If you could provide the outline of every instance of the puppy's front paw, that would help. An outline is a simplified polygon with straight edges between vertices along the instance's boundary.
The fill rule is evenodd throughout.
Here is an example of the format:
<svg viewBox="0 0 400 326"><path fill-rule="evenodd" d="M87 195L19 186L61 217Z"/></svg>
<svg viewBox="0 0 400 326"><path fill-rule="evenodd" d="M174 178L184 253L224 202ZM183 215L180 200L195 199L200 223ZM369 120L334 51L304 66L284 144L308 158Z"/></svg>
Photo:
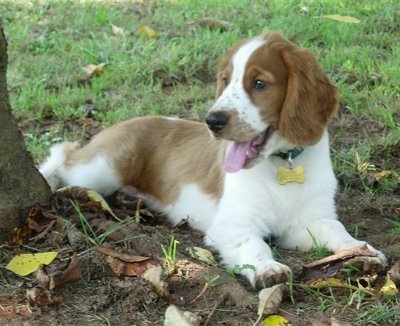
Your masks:
<svg viewBox="0 0 400 326"><path fill-rule="evenodd" d="M291 271L289 267L276 261L272 261L262 267L257 269L255 273L254 278L252 281L253 286L257 288L257 289L261 289L273 286L273 285L287 282L289 280Z"/></svg>
<svg viewBox="0 0 400 326"><path fill-rule="evenodd" d="M377 250L371 246L367 244L366 245L368 249L368 250L375 254L377 256L360 256L353 258L348 261L347 261L345 265L352 266L353 266L360 270L365 272L374 271L380 271L384 269L388 264L387 259L383 253Z"/></svg>

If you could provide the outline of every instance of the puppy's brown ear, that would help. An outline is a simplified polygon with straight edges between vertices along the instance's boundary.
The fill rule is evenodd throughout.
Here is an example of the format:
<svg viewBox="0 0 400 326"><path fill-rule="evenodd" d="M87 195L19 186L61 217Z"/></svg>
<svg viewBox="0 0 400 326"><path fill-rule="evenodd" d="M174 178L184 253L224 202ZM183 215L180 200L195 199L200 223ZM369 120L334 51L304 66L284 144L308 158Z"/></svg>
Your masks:
<svg viewBox="0 0 400 326"><path fill-rule="evenodd" d="M279 127L280 133L292 143L300 145L311 145L316 143L321 137L325 128L330 121L338 106L338 93L337 88L333 85L309 50L299 48L295 46L291 46L283 49L281 55L288 72L288 84L286 97L280 114Z"/></svg>

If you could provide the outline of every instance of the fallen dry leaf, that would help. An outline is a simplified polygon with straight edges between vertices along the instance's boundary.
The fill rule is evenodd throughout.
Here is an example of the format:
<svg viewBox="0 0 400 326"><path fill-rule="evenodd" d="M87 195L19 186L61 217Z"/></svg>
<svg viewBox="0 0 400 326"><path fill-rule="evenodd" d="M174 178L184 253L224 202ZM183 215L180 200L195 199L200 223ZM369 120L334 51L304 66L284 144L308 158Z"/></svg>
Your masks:
<svg viewBox="0 0 400 326"><path fill-rule="evenodd" d="M79 260L75 252L73 255L67 259L47 266L42 266L35 274L36 278L41 286L49 290L51 290L65 283L75 281L81 279L81 272L80 267Z"/></svg>
<svg viewBox="0 0 400 326"><path fill-rule="evenodd" d="M166 309L165 316L164 326L199 326L200 324L201 318L193 313L188 311L183 311L178 308L175 305L171 305Z"/></svg>
<svg viewBox="0 0 400 326"><path fill-rule="evenodd" d="M125 36L125 32L124 29L115 25L111 24L112 34L116 36Z"/></svg>
<svg viewBox="0 0 400 326"><path fill-rule="evenodd" d="M88 189L83 187L73 186L68 186L58 189L55 194L59 197L72 198L77 200L80 202L86 202L84 203L90 202L96 205L99 205L102 210L106 211L118 221L121 220L115 215L106 201L100 194L93 190Z"/></svg>
<svg viewBox="0 0 400 326"><path fill-rule="evenodd" d="M355 291L359 290L362 292L371 296L375 296L375 293L370 290L367 289L362 287L357 287L349 283L336 278L329 278L325 279L315 280L311 282L308 282L307 286L314 288L320 289L327 288L345 288L350 289Z"/></svg>
<svg viewBox="0 0 400 326"><path fill-rule="evenodd" d="M334 277L343 266L347 262L352 259L363 256L366 257L374 257L377 255L368 249L366 245L362 245L349 250L344 250L336 254L326 257L303 266L302 270L296 280L302 281L317 280L321 279Z"/></svg>
<svg viewBox="0 0 400 326"><path fill-rule="evenodd" d="M359 19L349 16L344 16L337 14L334 14L330 15L324 15L320 17L325 18L341 22L348 23L352 23L357 24L361 21Z"/></svg>
<svg viewBox="0 0 400 326"><path fill-rule="evenodd" d="M41 288L34 288L30 289L27 289L26 293L26 297L30 303L30 304L35 305L41 306L52 305L57 305L61 304L62 300L61 297L55 297L53 298L51 293L49 290Z"/></svg>
<svg viewBox="0 0 400 326"><path fill-rule="evenodd" d="M152 28L146 25L143 25L139 27L137 31L139 35L147 36L153 38L158 37L158 33Z"/></svg>
<svg viewBox="0 0 400 326"><path fill-rule="evenodd" d="M88 64L88 65L81 68L85 73L85 78L88 79L92 78L93 77L97 77L103 74L104 72L104 68L106 64L107 63L101 63L97 65L93 64Z"/></svg>
<svg viewBox="0 0 400 326"><path fill-rule="evenodd" d="M392 280L396 285L397 288L400 288L400 261L397 261L390 269L388 272L388 274Z"/></svg>
<svg viewBox="0 0 400 326"><path fill-rule="evenodd" d="M288 290L287 286L284 284L277 284L269 288L265 288L259 292L259 301L258 310L257 315L258 313L258 318L254 325L258 324L264 314L275 314L278 310L283 298L284 294L286 294Z"/></svg>
<svg viewBox="0 0 400 326"><path fill-rule="evenodd" d="M171 304L178 305L186 305L187 303L186 299L179 295L174 293L170 293L168 287L168 283L162 280L163 271L161 266L157 265L157 266L153 265L142 273L141 277L143 281L150 283L158 296L166 301Z"/></svg>
<svg viewBox="0 0 400 326"><path fill-rule="evenodd" d="M393 296L398 294L399 292L399 291L396 286L389 274L386 277L385 283L382 287L379 292L384 295Z"/></svg>
<svg viewBox="0 0 400 326"><path fill-rule="evenodd" d="M50 207L43 207L39 205L37 205L30 210L27 220L29 228L39 233L43 231L47 228L48 228L48 225L57 220L57 216L56 215Z"/></svg>
<svg viewBox="0 0 400 326"><path fill-rule="evenodd" d="M233 27L233 24L229 22L209 17L204 17L206 18L197 19L192 21L188 21L186 25L196 25L209 27L211 29L217 29L224 30L229 29Z"/></svg>
<svg viewBox="0 0 400 326"><path fill-rule="evenodd" d="M89 199L100 204L102 209L109 212L117 221L121 221L112 211L110 207L104 198L97 192L93 190L87 190L87 195Z"/></svg>
<svg viewBox="0 0 400 326"><path fill-rule="evenodd" d="M93 248L104 256L106 261L109 265L115 274L119 275L130 276L136 276L140 274L144 271L154 266L159 266L160 262L156 259L152 257L148 257L138 256L129 255L117 252L111 249L104 247L99 246L97 247Z"/></svg>
<svg viewBox="0 0 400 326"><path fill-rule="evenodd" d="M51 229L57 219L57 217L53 211L52 207L47 207L49 206L39 204L35 206L30 210L26 221L23 226L18 228L14 228L10 233L9 238L7 244L11 246L18 246L22 244L28 240L32 234L46 232Z"/></svg>
<svg viewBox="0 0 400 326"><path fill-rule="evenodd" d="M271 315L264 319L263 324L265 326L291 326L292 324L285 318L279 315Z"/></svg>
<svg viewBox="0 0 400 326"><path fill-rule="evenodd" d="M212 266L216 265L216 261L213 255L209 250L199 247L189 247L185 250L188 251L192 258L194 258L202 262Z"/></svg>
<svg viewBox="0 0 400 326"><path fill-rule="evenodd" d="M13 228L9 234L7 244L10 246L19 246L21 245L28 240L32 232L27 223L21 227Z"/></svg>
<svg viewBox="0 0 400 326"><path fill-rule="evenodd" d="M57 252L44 252L42 253L35 253L21 254L14 256L6 266L6 269L11 271L20 276L25 276L30 274L38 270L41 265L47 265L51 263L55 259L58 254Z"/></svg>

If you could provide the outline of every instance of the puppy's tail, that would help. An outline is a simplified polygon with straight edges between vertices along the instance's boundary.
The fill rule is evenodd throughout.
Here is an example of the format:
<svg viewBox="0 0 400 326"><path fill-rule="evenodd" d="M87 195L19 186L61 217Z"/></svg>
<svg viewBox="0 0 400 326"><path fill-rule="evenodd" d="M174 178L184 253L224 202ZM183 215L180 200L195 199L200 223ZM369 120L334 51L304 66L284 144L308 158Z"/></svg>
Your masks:
<svg viewBox="0 0 400 326"><path fill-rule="evenodd" d="M63 186L63 182L62 177L65 167L64 165L66 161L68 156L79 148L79 144L76 142L65 142L63 143L57 144L51 147L50 154L46 160L39 167L40 172L47 181L51 189L54 191L62 186Z"/></svg>

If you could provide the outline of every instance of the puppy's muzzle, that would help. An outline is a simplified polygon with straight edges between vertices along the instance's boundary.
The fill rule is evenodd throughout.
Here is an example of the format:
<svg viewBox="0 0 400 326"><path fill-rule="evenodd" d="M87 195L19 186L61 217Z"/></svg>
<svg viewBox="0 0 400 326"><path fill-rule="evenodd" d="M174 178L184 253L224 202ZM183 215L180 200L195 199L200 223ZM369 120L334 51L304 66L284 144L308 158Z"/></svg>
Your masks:
<svg viewBox="0 0 400 326"><path fill-rule="evenodd" d="M208 114L205 120L210 130L214 132L218 132L220 131L226 126L229 121L229 117L226 113L220 112L215 112Z"/></svg>

